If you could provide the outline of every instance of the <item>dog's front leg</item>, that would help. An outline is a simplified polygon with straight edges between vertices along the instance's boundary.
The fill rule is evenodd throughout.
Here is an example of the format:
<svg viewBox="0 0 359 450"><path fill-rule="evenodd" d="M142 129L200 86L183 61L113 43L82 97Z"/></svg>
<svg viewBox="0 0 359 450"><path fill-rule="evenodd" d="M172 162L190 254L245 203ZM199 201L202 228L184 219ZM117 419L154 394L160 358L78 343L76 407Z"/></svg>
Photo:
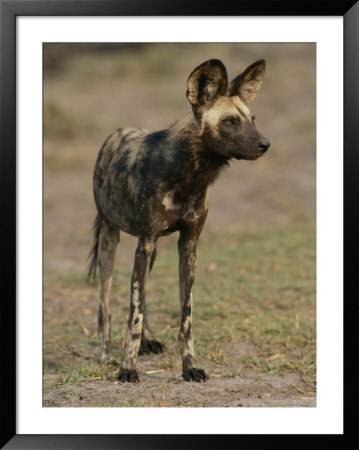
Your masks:
<svg viewBox="0 0 359 450"><path fill-rule="evenodd" d="M145 300L145 284L148 276L151 258L152 253L156 244L155 239L139 238L138 245L136 250L134 266L131 283L131 292L130 309L127 332L125 338L124 355L120 370L118 375L118 379L123 382L127 381L134 382L139 382L139 377L136 368L136 361L141 339Z"/></svg>
<svg viewBox="0 0 359 450"><path fill-rule="evenodd" d="M198 237L186 231L182 231L178 242L179 258L180 299L180 308L181 312L180 327L178 338L179 347L182 355L183 373L183 378L187 381L206 381L208 378L204 370L194 367L195 362L192 332L192 290L194 282L196 265L196 249Z"/></svg>

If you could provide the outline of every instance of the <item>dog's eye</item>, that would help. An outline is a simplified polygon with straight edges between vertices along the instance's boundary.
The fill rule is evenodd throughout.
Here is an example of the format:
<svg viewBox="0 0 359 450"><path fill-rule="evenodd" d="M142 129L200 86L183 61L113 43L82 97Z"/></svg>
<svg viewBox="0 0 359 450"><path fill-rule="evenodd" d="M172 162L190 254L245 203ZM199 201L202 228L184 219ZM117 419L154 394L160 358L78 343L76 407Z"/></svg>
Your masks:
<svg viewBox="0 0 359 450"><path fill-rule="evenodd" d="M231 118L226 118L222 120L222 123L227 126L232 125L236 124L235 123L235 119Z"/></svg>

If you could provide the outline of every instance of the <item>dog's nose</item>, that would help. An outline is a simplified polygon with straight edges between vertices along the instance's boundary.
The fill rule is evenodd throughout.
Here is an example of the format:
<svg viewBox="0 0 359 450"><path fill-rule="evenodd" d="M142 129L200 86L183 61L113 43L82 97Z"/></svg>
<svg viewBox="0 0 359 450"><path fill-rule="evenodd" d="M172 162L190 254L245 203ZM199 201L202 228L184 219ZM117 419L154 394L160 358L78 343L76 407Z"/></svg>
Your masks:
<svg viewBox="0 0 359 450"><path fill-rule="evenodd" d="M257 142L257 146L262 153L265 153L268 149L270 146L270 142L266 139L261 139L261 140Z"/></svg>

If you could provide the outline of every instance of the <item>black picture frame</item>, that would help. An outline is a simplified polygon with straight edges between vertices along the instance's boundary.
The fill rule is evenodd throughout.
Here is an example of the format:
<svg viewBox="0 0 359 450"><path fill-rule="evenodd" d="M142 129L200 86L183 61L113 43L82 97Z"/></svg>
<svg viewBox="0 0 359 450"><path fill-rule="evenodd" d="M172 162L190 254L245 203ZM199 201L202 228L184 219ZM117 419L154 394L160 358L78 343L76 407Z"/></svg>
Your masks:
<svg viewBox="0 0 359 450"><path fill-rule="evenodd" d="M2 211L1 230L2 278L3 282L1 335L2 339L1 402L2 409L1 438L1 448L12 449L68 449L72 448L95 449L168 449L212 447L219 448L231 445L256 445L257 441L276 439L279 446L294 435L279 439L278 435L139 435L16 435L16 228L16 26L16 17L23 16L241 16L342 16L344 20L344 238L344 282L346 298L344 315L345 319L346 343L358 342L354 327L356 298L350 303L351 292L355 292L353 284L357 277L356 273L357 265L353 254L358 240L356 212L358 206L356 192L359 167L357 145L359 137L359 2L352 0L337 2L312 1L290 2L271 0L244 1L230 2L224 7L217 2L201 1L127 0L0 0L1 99L0 110L0 174ZM346 345L344 353L345 359L345 411L350 408L349 386L356 373L355 362L358 354ZM341 440L354 430L356 416L348 414L345 418L344 435L330 435L332 440ZM315 442L319 436L300 435L295 438L302 444Z"/></svg>

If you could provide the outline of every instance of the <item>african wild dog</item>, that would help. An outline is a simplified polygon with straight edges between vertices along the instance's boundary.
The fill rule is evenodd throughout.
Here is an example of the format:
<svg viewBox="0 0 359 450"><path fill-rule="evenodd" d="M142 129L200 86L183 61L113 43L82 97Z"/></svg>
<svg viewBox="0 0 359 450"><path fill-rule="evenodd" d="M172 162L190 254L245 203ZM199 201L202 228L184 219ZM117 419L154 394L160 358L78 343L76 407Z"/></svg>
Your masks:
<svg viewBox="0 0 359 450"><path fill-rule="evenodd" d="M262 84L265 70L265 60L256 61L228 85L226 69L221 61L212 58L194 69L187 81L187 97L192 106L193 113L164 130L151 133L145 130L131 128L119 129L107 138L99 153L94 172L94 197L98 212L94 227L95 236L89 273L94 275L98 263L101 283L99 315L100 359L106 358L110 351L110 321L109 298L115 254L121 230L138 237L131 286L130 310L124 348L124 355L118 375L120 381L138 382L139 378L136 369L136 361L140 345L144 352L160 353L164 350L164 345L154 339L148 323L145 302L145 286L147 277L155 262L157 238L179 231L180 328L178 338L183 367L183 378L188 381L204 381L208 378L204 370L195 367L192 333L192 293L196 264L196 246L207 215L209 186L231 159L255 160L268 150L270 143L257 129L247 105L255 96Z"/></svg>

